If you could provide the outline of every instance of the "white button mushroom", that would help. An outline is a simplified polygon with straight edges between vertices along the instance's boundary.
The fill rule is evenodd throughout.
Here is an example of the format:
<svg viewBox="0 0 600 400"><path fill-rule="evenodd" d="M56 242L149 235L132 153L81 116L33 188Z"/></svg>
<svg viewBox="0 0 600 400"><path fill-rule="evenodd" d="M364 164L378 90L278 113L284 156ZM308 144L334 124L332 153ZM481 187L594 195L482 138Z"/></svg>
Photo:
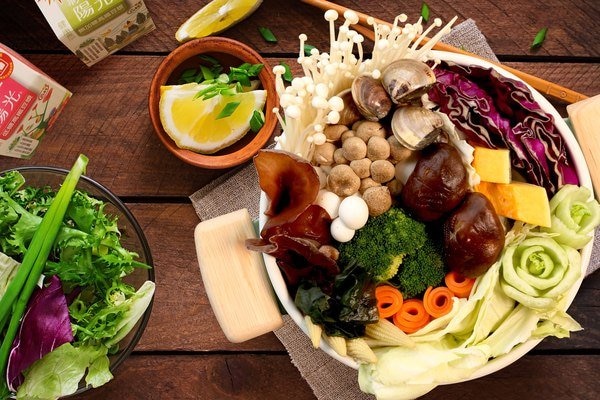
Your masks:
<svg viewBox="0 0 600 400"><path fill-rule="evenodd" d="M326 210L332 219L337 218L338 216L338 211L341 201L340 197L334 193L328 190L320 190L317 196L316 200L316 204L320 206Z"/></svg>
<svg viewBox="0 0 600 400"><path fill-rule="evenodd" d="M335 218L332 222L330 229L331 234L334 239L339 242L347 242L351 240L354 236L355 232L356 231L348 227L342 222L340 218Z"/></svg>
<svg viewBox="0 0 600 400"><path fill-rule="evenodd" d="M348 228L356 230L362 228L367 222L369 215L369 210L366 202L360 196L351 196L343 199L339 206L339 217Z"/></svg>

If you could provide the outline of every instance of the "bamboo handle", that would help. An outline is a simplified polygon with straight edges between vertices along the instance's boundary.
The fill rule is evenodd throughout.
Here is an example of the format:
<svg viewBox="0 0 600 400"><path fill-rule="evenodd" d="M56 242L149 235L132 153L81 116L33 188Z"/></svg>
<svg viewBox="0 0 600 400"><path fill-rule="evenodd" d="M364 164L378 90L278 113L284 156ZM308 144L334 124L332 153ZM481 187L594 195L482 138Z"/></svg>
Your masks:
<svg viewBox="0 0 600 400"><path fill-rule="evenodd" d="M540 78L496 62L486 59L475 54L438 41L433 47L433 49L466 55L484 60L502 68L518 77L533 87L540 92L554 99L569 103L574 103L589 98L587 96L549 81ZM352 11L358 15L360 25L355 25L353 28L367 38L374 40L374 34L372 30L366 27L369 16L337 4L324 0L300 0L303 2L323 10L333 9L342 15L346 11ZM374 18L376 23L391 26L389 22ZM430 38L424 38L421 43L427 43Z"/></svg>

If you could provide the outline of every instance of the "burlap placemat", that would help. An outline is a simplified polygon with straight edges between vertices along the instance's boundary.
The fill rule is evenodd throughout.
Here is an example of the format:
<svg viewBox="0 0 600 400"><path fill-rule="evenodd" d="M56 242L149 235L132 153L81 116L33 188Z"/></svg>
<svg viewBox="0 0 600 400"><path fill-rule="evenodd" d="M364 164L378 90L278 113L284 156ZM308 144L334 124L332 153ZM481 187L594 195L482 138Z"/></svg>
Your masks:
<svg viewBox="0 0 600 400"><path fill-rule="evenodd" d="M289 354L293 363L310 386L318 400L371 400L375 397L360 391L357 380L357 371L344 365L320 350L313 349L309 339L289 317L284 316L284 326L274 332L285 347ZM205 220L243 208L247 208L254 219L258 219L259 211L260 189L258 183L258 176L252 163L248 163L216 180L194 193L190 198L200 220ZM469 19L458 25L442 41L495 61L498 60L473 20ZM591 259L586 276L600 267L600 234L597 230Z"/></svg>

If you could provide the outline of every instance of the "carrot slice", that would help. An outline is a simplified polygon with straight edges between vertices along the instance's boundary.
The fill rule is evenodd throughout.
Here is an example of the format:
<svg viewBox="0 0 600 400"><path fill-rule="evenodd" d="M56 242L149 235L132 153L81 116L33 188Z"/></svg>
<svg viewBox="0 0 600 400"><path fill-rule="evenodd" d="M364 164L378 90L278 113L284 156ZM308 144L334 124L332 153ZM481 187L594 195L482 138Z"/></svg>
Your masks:
<svg viewBox="0 0 600 400"><path fill-rule="evenodd" d="M404 301L400 311L393 315L393 323L406 333L412 333L417 331L426 325L430 321L431 317L425 309L422 300L418 299L411 299Z"/></svg>
<svg viewBox="0 0 600 400"><path fill-rule="evenodd" d="M448 288L453 292L456 297L463 298L467 298L470 294L476 279L472 278L464 277L454 271L449 271L445 276L445 283Z"/></svg>
<svg viewBox="0 0 600 400"><path fill-rule="evenodd" d="M379 318L387 318L392 316L397 313L401 309L403 302L403 297L401 292L396 288L390 285L381 285L376 287L375 292L375 296L377 300L377 305L379 312Z"/></svg>
<svg viewBox="0 0 600 400"><path fill-rule="evenodd" d="M442 286L434 288L430 285L423 296L423 304L426 311L434 318L438 318L448 313L452 310L453 304L452 299L454 295L452 291L446 287Z"/></svg>

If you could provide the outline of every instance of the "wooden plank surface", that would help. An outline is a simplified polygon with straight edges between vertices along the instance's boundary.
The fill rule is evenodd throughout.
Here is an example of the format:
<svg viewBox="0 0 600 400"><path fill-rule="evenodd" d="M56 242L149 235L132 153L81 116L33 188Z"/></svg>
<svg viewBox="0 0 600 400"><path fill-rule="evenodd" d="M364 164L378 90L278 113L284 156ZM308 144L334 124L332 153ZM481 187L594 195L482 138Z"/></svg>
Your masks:
<svg viewBox="0 0 600 400"><path fill-rule="evenodd" d="M22 165L49 165L68 168L80 152L91 158L87 174L124 198L145 231L154 257L157 287L152 315L147 328L132 356L120 367L114 380L102 388L74 397L78 399L316 399L274 334L267 334L244 343L232 344L224 337L211 310L198 269L192 231L199 221L187 197L228 170L205 170L189 166L170 154L155 137L148 115L147 94L152 75L164 57L178 45L173 36L180 24L209 0L146 1L158 29L91 68L85 67L55 36L33 1L3 0L0 15L0 42L18 51L75 94L31 161L0 157L0 170ZM508 65L591 96L600 93L600 42L596 25L600 17L600 3L596 0L530 0L523 2L484 0L427 0L432 16L447 20L456 15L459 22L472 17L500 59ZM600 365L599 303L600 272L586 279L569 312L585 329L568 339L546 339L529 354L502 371L478 380L437 388L423 399L596 399ZM285 60L297 72L298 34L307 33L310 44L327 49L327 26L320 11L295 0L264 0L263 5L249 18L221 34L245 42L266 56L271 66ZM422 0L391 1L341 0L337 2L386 20L404 11L412 22L420 15ZM534 36L541 27L550 28L545 43L537 52L529 49ZM260 26L268 26L278 38L278 43L266 43L257 31ZM555 103L562 115L567 116L563 104Z"/></svg>
<svg viewBox="0 0 600 400"><path fill-rule="evenodd" d="M147 93L152 76L164 56L128 55L115 55L98 64L91 70L72 55L36 54L26 57L75 94L44 139L41 146L31 160L21 160L10 158L0 158L0 170L23 165L49 165L68 168L80 152L86 154L90 159L87 174L121 196L187 196L229 170L204 170L186 164L167 151L155 134L148 115ZM509 65L540 76L588 95L600 93L600 64L578 63L513 63ZM299 74L299 70L293 59L282 57L270 57L266 60L272 65L285 61L294 66L294 70ZM565 117L564 105L557 104Z"/></svg>
<svg viewBox="0 0 600 400"><path fill-rule="evenodd" d="M182 400L202 399L235 400L315 400L315 396L305 384L297 370L290 363L287 355L263 355L247 354L235 356L223 355L197 354L165 356L133 355L122 366L114 380L104 386L75 397L82 400L133 399L160 400L168 398ZM492 375L472 381L451 385L439 386L420 400L446 400L450 399L473 400L490 400L521 399L533 400L564 399L596 399L597 387L588 377L596 376L600 366L600 355L583 356L525 356L510 366Z"/></svg>
<svg viewBox="0 0 600 400"><path fill-rule="evenodd" d="M534 0L519 2L479 0L474 1L428 0L432 18L439 17L446 21L458 15L458 23L472 17L488 40L493 50L500 55L580 57L600 57L600 43L597 39L597 22L600 17L600 5L596 0L576 1L552 0ZM297 52L297 38L299 33L306 33L314 46L325 46L327 38L323 34L326 25L322 17L322 12L296 0L264 0L263 4L252 17L238 24L226 32L227 36L243 41L262 52L273 53ZM3 9L12 11L0 13L0 42L19 51L67 51L65 47L58 41L33 1L3 0ZM173 35L179 26L209 0L179 0L174 8L173 2L157 0L145 0L158 29L125 48L127 52L168 52L178 45ZM401 2L385 1L341 0L338 3L388 21L400 13L408 14L410 21L415 21L420 15L422 0L406 0ZM530 46L538 30L548 26L549 32L543 48L531 53ZM261 26L268 26L279 40L276 44L266 43L257 30Z"/></svg>

